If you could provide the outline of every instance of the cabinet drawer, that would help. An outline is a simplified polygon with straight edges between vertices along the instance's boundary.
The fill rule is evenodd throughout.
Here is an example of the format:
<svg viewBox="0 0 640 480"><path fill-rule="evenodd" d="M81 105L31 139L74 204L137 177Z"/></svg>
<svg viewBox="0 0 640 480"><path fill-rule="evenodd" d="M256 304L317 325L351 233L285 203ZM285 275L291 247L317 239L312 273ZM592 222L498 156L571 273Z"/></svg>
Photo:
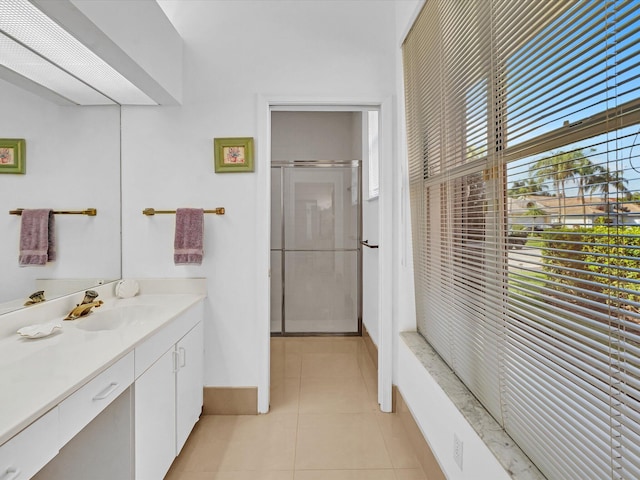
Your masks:
<svg viewBox="0 0 640 480"><path fill-rule="evenodd" d="M59 406L60 420L60 442L64 445L72 438L127 388L132 384L134 371L134 353L131 352L81 388L62 402Z"/></svg>
<svg viewBox="0 0 640 480"><path fill-rule="evenodd" d="M30 425L0 447L0 479L7 480L19 479L24 480L31 478L54 457L57 455L60 445L58 441L58 408L56 407Z"/></svg>

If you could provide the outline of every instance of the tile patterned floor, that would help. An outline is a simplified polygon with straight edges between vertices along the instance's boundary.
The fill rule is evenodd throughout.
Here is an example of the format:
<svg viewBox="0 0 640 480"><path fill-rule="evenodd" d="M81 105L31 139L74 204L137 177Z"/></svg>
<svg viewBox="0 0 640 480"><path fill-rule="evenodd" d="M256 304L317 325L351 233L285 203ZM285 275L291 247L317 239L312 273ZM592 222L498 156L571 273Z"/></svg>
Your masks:
<svg viewBox="0 0 640 480"><path fill-rule="evenodd" d="M271 409L268 415L208 415L201 417L180 455L175 461L165 480L427 480L413 452L403 426L396 415L380 413L376 400L377 378L375 368L367 353L363 340L359 337L333 338L306 337L302 338L273 338L271 342Z"/></svg>

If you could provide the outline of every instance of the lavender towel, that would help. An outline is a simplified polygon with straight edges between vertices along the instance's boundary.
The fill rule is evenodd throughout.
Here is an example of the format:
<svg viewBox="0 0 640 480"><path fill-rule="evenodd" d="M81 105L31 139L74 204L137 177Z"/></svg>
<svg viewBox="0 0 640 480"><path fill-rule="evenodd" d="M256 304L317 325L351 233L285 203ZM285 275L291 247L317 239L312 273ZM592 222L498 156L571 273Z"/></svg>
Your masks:
<svg viewBox="0 0 640 480"><path fill-rule="evenodd" d="M54 261L56 257L54 226L54 215L52 210L48 209L31 209L22 211L21 220L19 262L19 266L44 265L49 261Z"/></svg>
<svg viewBox="0 0 640 480"><path fill-rule="evenodd" d="M176 223L174 247L174 261L175 265L194 264L201 265L203 256L204 214L203 209L178 208L176 211Z"/></svg>

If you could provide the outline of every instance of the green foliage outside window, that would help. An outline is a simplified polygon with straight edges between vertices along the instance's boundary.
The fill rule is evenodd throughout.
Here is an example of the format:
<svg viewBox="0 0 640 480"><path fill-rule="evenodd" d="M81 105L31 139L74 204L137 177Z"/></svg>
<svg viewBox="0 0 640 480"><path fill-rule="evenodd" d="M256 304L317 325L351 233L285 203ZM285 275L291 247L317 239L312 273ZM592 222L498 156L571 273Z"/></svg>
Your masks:
<svg viewBox="0 0 640 480"><path fill-rule="evenodd" d="M608 307L617 307L630 312L640 313L640 272L637 267L640 263L640 226L603 226L575 228L559 228L542 234L543 241L544 271L554 278L556 290L577 297L599 302ZM639 323L636 317L633 321Z"/></svg>

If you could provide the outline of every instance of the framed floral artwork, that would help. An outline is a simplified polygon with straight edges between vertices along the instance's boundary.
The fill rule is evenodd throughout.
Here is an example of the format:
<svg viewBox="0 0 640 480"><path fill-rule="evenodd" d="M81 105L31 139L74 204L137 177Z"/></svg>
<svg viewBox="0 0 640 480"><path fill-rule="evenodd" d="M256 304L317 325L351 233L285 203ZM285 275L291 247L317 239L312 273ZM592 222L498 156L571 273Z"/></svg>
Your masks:
<svg viewBox="0 0 640 480"><path fill-rule="evenodd" d="M214 164L216 173L243 172L254 172L254 157L253 138L249 137L240 137L238 138L214 138Z"/></svg>
<svg viewBox="0 0 640 480"><path fill-rule="evenodd" d="M26 143L24 139L0 139L0 174L24 174L26 170L25 168L26 152Z"/></svg>

